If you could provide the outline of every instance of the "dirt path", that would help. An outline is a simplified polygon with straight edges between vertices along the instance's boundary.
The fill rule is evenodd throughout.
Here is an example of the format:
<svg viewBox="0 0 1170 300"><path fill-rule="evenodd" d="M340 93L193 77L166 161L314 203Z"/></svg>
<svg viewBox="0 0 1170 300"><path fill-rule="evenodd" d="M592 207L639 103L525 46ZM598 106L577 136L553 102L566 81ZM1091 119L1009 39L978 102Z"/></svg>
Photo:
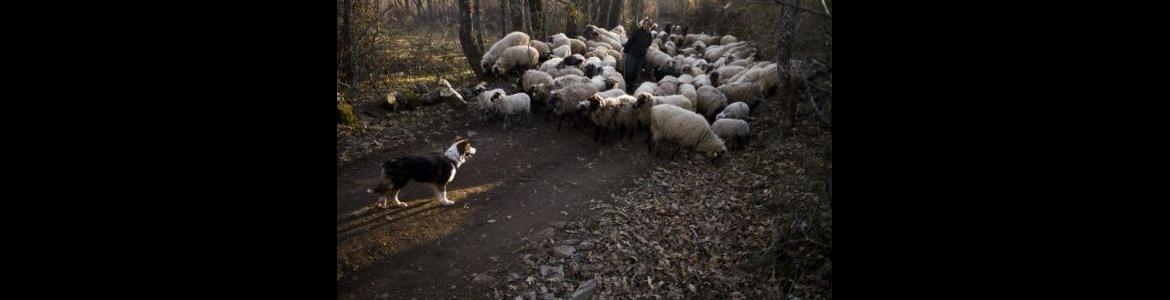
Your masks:
<svg viewBox="0 0 1170 300"><path fill-rule="evenodd" d="M646 174L653 162L643 143L644 135L600 145L592 141L592 131L571 128L568 123L557 133L554 123L543 123L535 117L526 128L502 131L499 121L463 128L460 132L477 131L472 140L478 154L459 169L456 179L449 186L449 197L457 204L453 206L439 206L433 199L429 187L411 182L399 197L410 205L406 208L370 209L376 196L366 193L378 180L380 161L401 155L437 152L448 146L448 140L438 140L409 149L397 149L378 154L337 172L338 266L358 266L358 270L339 270L345 274L338 284L338 299L393 299L480 298L491 297L491 289L473 283L474 274L486 274L500 280L510 272L523 272L517 255L512 254L521 243L548 232L559 221L574 221L591 212L586 209L588 201L608 201L610 193L630 185L632 178Z"/></svg>

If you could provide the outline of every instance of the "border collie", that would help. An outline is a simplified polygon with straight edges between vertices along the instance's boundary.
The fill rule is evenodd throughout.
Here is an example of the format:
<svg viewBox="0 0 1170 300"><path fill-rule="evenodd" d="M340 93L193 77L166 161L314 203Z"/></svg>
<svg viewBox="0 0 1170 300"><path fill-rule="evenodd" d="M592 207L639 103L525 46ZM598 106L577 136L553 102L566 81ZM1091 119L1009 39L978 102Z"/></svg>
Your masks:
<svg viewBox="0 0 1170 300"><path fill-rule="evenodd" d="M453 180L457 169L477 151L466 138L456 137L456 141L441 155L415 156L405 156L384 162L382 166L382 181L374 188L366 191L379 195L377 207L388 208L391 197L395 205L404 207L408 205L398 200L399 191L403 189L410 180L430 185L434 191L436 200L443 205L454 205L453 201L449 200L446 195L446 185Z"/></svg>

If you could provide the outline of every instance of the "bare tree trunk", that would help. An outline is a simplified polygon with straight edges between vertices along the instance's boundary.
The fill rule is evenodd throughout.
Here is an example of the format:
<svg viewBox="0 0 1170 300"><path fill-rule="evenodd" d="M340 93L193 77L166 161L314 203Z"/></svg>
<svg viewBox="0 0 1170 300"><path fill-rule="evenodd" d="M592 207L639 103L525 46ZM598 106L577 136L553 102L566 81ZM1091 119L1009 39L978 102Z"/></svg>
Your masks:
<svg viewBox="0 0 1170 300"><path fill-rule="evenodd" d="M500 28L501 32L500 36L501 38L507 35L508 31L507 22L507 4L508 0L500 0Z"/></svg>
<svg viewBox="0 0 1170 300"><path fill-rule="evenodd" d="M542 8L542 0L528 0L528 5L530 20L530 34L534 35L533 38L540 39L536 35L544 36L543 27L543 18L541 14Z"/></svg>
<svg viewBox="0 0 1170 300"><path fill-rule="evenodd" d="M472 25L470 15L469 0L458 0L459 35L461 45L466 58L473 71L478 75L484 74L478 63L482 57L482 52L477 49L471 35Z"/></svg>
<svg viewBox="0 0 1170 300"><path fill-rule="evenodd" d="M482 21L482 16L483 12L480 5L480 0L474 0L474 20L476 31L477 48L481 53L486 50L483 36L485 35L484 29Z"/></svg>
<svg viewBox="0 0 1170 300"><path fill-rule="evenodd" d="M778 58L777 62L782 66L790 66L789 61L793 56L793 46L795 39L795 29L797 10L794 8L782 5L781 8L781 24L780 37L778 40ZM795 115L795 111L797 96L791 80L786 80L780 94L782 105L781 111L784 115L784 119L782 123L782 134L789 136L793 135L792 129L794 128ZM777 68L777 72L780 72L780 78L787 78L784 73L785 68Z"/></svg>
<svg viewBox="0 0 1170 300"><path fill-rule="evenodd" d="M616 26L621 23L621 19L623 4L623 0L611 0L611 7L609 15L607 24L608 28L612 28Z"/></svg>
<svg viewBox="0 0 1170 300"><path fill-rule="evenodd" d="M353 38L353 31L352 0L344 0L344 24L343 29L345 32L345 40L344 42L348 49L347 53L344 57L348 67L346 71L347 80L351 88L355 86L356 80L356 74L355 59L353 56L355 52L355 44Z"/></svg>

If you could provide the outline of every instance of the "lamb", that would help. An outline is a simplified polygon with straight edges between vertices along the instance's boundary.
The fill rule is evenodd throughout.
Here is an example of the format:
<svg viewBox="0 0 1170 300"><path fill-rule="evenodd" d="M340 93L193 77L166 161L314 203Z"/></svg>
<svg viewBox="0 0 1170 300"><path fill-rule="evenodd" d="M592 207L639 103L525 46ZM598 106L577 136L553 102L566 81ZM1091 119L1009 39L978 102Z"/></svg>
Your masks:
<svg viewBox="0 0 1170 300"><path fill-rule="evenodd" d="M510 122L509 118L516 115L522 114L526 115L531 112L531 99L527 93L517 93L505 96L503 93L496 93L492 95L491 102L491 107L505 117L505 129Z"/></svg>
<svg viewBox="0 0 1170 300"><path fill-rule="evenodd" d="M599 92L594 86L587 84L575 84L559 89L555 90L550 93L549 101L554 113L560 117L557 129L559 131L565 117L571 115L576 109L578 103L586 100L591 96Z"/></svg>
<svg viewBox="0 0 1170 300"><path fill-rule="evenodd" d="M726 97L730 101L745 101L749 106L754 107L763 100L763 95L757 85L752 83L741 83L734 82L721 85L718 88Z"/></svg>
<svg viewBox="0 0 1170 300"><path fill-rule="evenodd" d="M696 107L698 112L703 115L707 120L714 120L717 113L723 110L727 105L728 101L726 96L721 91L714 87L710 86L703 86L698 89Z"/></svg>
<svg viewBox="0 0 1170 300"><path fill-rule="evenodd" d="M480 63L481 69L488 72L502 54L508 49L512 47L526 45L529 43L530 39L528 35L518 31L510 33L495 43L483 56Z"/></svg>
<svg viewBox="0 0 1170 300"><path fill-rule="evenodd" d="M567 45L562 45L551 50L551 54L549 54L553 57L557 57L564 58L569 56L572 54L570 46L566 44Z"/></svg>
<svg viewBox="0 0 1170 300"><path fill-rule="evenodd" d="M493 67L493 71L498 75L503 76L508 73L517 68L533 68L538 66L539 62L539 53L535 48L528 46L514 46L505 50L498 59Z"/></svg>
<svg viewBox="0 0 1170 300"><path fill-rule="evenodd" d="M728 151L722 140L716 135L703 117L695 113L673 105L656 105L651 110L651 139L647 146L649 152L654 152L655 146L664 141L671 141L678 144L678 148L672 156L672 160L683 147L689 147L693 151L697 151L712 161L716 161Z"/></svg>
<svg viewBox="0 0 1170 300"><path fill-rule="evenodd" d="M729 105L721 112L716 116L716 120L725 119L742 119L750 114L750 109L746 103L742 102L736 102Z"/></svg>
<svg viewBox="0 0 1170 300"><path fill-rule="evenodd" d="M496 88L498 89L486 90L482 85L477 88L477 104L482 113L482 119L485 120L489 119L494 113L494 108L491 101L497 94L502 95L507 95L503 89Z"/></svg>
<svg viewBox="0 0 1170 300"><path fill-rule="evenodd" d="M678 85L678 94L686 97L693 102L697 104L697 92L695 86L691 84L683 83Z"/></svg>
<svg viewBox="0 0 1170 300"><path fill-rule="evenodd" d="M635 90L634 95L637 95L643 93L652 93L658 88L657 83L648 81L641 83L637 89Z"/></svg>
<svg viewBox="0 0 1170 300"><path fill-rule="evenodd" d="M745 121L737 119L718 119L711 126L714 133L721 139L728 142L729 149L740 149L747 144L750 139L750 131L749 124Z"/></svg>

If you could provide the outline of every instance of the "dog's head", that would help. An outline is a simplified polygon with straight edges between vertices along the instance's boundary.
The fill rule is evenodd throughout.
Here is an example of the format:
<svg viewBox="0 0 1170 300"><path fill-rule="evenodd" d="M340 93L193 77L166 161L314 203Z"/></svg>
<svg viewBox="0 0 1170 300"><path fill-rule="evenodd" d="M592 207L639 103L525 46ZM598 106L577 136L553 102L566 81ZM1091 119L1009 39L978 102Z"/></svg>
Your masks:
<svg viewBox="0 0 1170 300"><path fill-rule="evenodd" d="M468 159L477 152L475 148L474 148L469 140L465 138L457 136L455 142L452 147L456 149L460 158L464 159Z"/></svg>

